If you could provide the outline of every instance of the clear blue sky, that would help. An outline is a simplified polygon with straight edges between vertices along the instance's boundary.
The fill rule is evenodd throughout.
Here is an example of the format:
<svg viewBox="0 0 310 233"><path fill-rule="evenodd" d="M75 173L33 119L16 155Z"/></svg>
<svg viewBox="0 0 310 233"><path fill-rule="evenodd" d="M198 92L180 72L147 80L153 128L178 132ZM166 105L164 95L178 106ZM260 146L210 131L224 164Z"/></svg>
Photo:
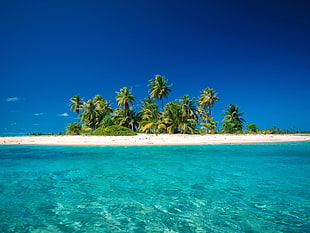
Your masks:
<svg viewBox="0 0 310 233"><path fill-rule="evenodd" d="M171 101L185 94L197 98L203 88L210 87L217 91L220 101L215 105L214 114L217 121L221 121L223 108L231 103L239 105L247 122L257 124L261 129L275 126L288 129L292 127L310 130L310 1L238 0L171 1L167 0L125 1L0 1L0 75L1 79L0 94L0 135L6 135L37 132L63 132L67 124L76 120L75 113L70 112L68 105L71 97L77 94L87 99L99 94L111 101L116 109L115 92L124 86L132 87L137 104L148 95L148 80L159 74L164 75L173 85L173 91L167 101Z"/></svg>

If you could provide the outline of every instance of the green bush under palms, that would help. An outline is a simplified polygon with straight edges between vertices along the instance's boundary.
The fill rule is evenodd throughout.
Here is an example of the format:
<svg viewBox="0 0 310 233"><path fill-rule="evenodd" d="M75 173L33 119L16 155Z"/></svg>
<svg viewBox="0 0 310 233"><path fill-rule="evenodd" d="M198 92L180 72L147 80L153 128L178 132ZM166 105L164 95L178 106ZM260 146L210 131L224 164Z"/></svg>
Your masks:
<svg viewBox="0 0 310 233"><path fill-rule="evenodd" d="M102 136L130 136L137 135L137 133L136 133L130 129L119 125L111 125L113 126L104 127L106 128L100 127L95 130L91 132L91 135Z"/></svg>
<svg viewBox="0 0 310 233"><path fill-rule="evenodd" d="M80 133L82 129L82 125L79 123L77 122L73 122L75 123L71 123L66 126L66 133L70 135L76 135L80 134Z"/></svg>

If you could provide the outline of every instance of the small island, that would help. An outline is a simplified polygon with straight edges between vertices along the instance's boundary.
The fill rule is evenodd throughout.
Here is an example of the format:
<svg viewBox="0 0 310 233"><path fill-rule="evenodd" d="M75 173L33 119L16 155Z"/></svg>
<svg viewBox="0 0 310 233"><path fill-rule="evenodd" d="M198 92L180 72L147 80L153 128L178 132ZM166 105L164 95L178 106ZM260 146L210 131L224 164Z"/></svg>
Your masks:
<svg viewBox="0 0 310 233"><path fill-rule="evenodd" d="M230 104L222 111L223 119L217 122L212 112L215 105L220 99L216 91L212 88L206 88L202 89L198 98L192 97L186 94L175 100L165 104L164 99L168 98L172 86L164 76L160 75L156 75L153 79L149 80L149 95L142 100L140 104L134 105L135 99L132 90L127 87L122 87L117 93L115 98L118 104L118 108L113 109L110 102L98 94L94 97L85 101L78 95L73 96L70 100L70 110L74 111L77 115L79 122L70 123L66 128L66 135L84 135L127 136L134 135L138 133L155 134L223 134L269 134L294 133L301 132L293 130L289 131L273 127L270 129L261 129L256 125L252 123L247 123L243 116L246 112L241 112L240 107L235 104Z"/></svg>

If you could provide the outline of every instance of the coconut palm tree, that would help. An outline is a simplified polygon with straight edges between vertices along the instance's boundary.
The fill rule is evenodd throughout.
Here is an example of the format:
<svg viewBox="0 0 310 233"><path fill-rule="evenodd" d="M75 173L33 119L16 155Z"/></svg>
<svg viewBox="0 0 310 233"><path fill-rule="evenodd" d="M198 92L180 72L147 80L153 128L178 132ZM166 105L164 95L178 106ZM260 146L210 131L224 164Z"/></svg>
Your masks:
<svg viewBox="0 0 310 233"><path fill-rule="evenodd" d="M98 95L100 94L96 95L93 99L96 105L96 108L100 111L102 111L110 113L113 111L110 103L100 95Z"/></svg>
<svg viewBox="0 0 310 233"><path fill-rule="evenodd" d="M88 101L83 104L83 111L80 115L81 119L86 125L87 126L93 129L95 129L97 124L96 118L97 119L96 105L93 99L89 99Z"/></svg>
<svg viewBox="0 0 310 233"><path fill-rule="evenodd" d="M149 103L143 107L141 114L141 120L139 125L140 129L144 132L151 133L155 133L157 134L162 130L166 129L166 127L162 120L162 115L158 110L158 105L155 103Z"/></svg>
<svg viewBox="0 0 310 233"><path fill-rule="evenodd" d="M190 99L189 95L185 95L178 99L178 101L181 105L182 114L184 118L189 119L198 119L197 112L197 102L194 97Z"/></svg>
<svg viewBox="0 0 310 233"><path fill-rule="evenodd" d="M129 121L128 128L130 128L134 131L136 131L136 129L139 125L139 121L140 119L139 114L138 114L131 108L130 107L129 114Z"/></svg>
<svg viewBox="0 0 310 233"><path fill-rule="evenodd" d="M105 117L110 115L113 111L110 103L100 95L96 95L93 99L95 105L96 111L96 125L99 125L101 122Z"/></svg>
<svg viewBox="0 0 310 233"><path fill-rule="evenodd" d="M204 121L205 119L206 121L207 117L212 117L212 108L214 107L215 103L219 101L219 97L217 97L217 94L215 90L211 88L206 88L201 91L201 94L199 98L199 111Z"/></svg>
<svg viewBox="0 0 310 233"><path fill-rule="evenodd" d="M166 128L168 133L171 134L179 132L180 125L182 122L182 113L181 106L179 103L175 102L169 102L164 108L164 116L163 120L166 126Z"/></svg>
<svg viewBox="0 0 310 233"><path fill-rule="evenodd" d="M134 131L136 123L135 122L137 117L135 115L134 111L129 107L135 100L134 96L132 94L132 90L131 90L126 87L122 87L119 92L115 92L117 93L116 99L120 108L124 108L124 112L120 109L116 112L116 116L118 116L113 118L115 119L119 119L119 117L123 117L123 119L119 121L119 124L129 128L130 126Z"/></svg>
<svg viewBox="0 0 310 233"><path fill-rule="evenodd" d="M184 133L194 133L197 122L197 120L192 117L187 117L187 116L184 111L181 104L176 102L169 102L164 108L163 122L165 123L167 132L171 134L172 133L179 133L177 132Z"/></svg>
<svg viewBox="0 0 310 233"><path fill-rule="evenodd" d="M122 87L119 92L115 92L117 93L116 99L118 103L119 106L124 107L126 111L129 111L129 105L133 103L135 100L134 96L132 94L132 90L128 89L128 87Z"/></svg>
<svg viewBox="0 0 310 233"><path fill-rule="evenodd" d="M217 124L219 123L214 121L214 117L207 117L206 122L202 122L201 125L202 127L201 128L206 130L206 133L213 133L217 126Z"/></svg>
<svg viewBox="0 0 310 233"><path fill-rule="evenodd" d="M120 125L126 127L130 126L129 125L129 120L130 122L129 115L126 111L124 107L119 107L121 108L114 109L112 116L112 120L115 125Z"/></svg>
<svg viewBox="0 0 310 233"><path fill-rule="evenodd" d="M142 105L141 103L140 108L141 109L143 110L145 106L146 108L148 105L153 103L152 99L150 98L152 97L146 97L142 100L141 101Z"/></svg>
<svg viewBox="0 0 310 233"><path fill-rule="evenodd" d="M100 125L102 120L107 116L109 116L112 112L113 111L111 106L109 102L100 95L96 95L95 97L91 99L84 103L82 108L83 112L80 116L82 121L89 127L93 129L95 129Z"/></svg>
<svg viewBox="0 0 310 233"><path fill-rule="evenodd" d="M180 125L180 133L185 134L189 134L187 133L191 134L195 133L195 129L197 124L197 121L194 119L187 119L186 121L182 121Z"/></svg>
<svg viewBox="0 0 310 233"><path fill-rule="evenodd" d="M124 107L120 107L120 108L115 109L112 115L112 122L117 125L123 126L132 129L134 132L138 126L139 122L139 118L137 114L131 109L128 110L130 111L126 111Z"/></svg>
<svg viewBox="0 0 310 233"><path fill-rule="evenodd" d="M78 95L73 96L70 100L70 102L71 102L69 106L70 106L70 110L74 111L78 116L81 110L82 110L83 104L83 99L79 97L81 96Z"/></svg>
<svg viewBox="0 0 310 233"><path fill-rule="evenodd" d="M239 112L240 110L239 106L232 104L230 104L224 111L223 116L224 114L223 125L223 130L228 133L234 133L237 131L238 131L242 130L243 124L245 121L241 116L245 113L243 112L241 113Z"/></svg>
<svg viewBox="0 0 310 233"><path fill-rule="evenodd" d="M162 105L162 109L165 107L163 107L164 105L163 98L168 98L169 92L173 91L169 88L173 85L168 85L168 81L165 77L160 75L156 75L154 79L149 80L150 84L148 86L152 88L150 90L149 88L150 97L154 100L158 99L161 101Z"/></svg>
<svg viewBox="0 0 310 233"><path fill-rule="evenodd" d="M182 114L181 115L182 119L181 120L180 129L181 133L194 133L194 131L198 122L197 107L197 102L194 97L190 99L189 95L184 95L180 99L176 100L179 102L181 106L181 110Z"/></svg>

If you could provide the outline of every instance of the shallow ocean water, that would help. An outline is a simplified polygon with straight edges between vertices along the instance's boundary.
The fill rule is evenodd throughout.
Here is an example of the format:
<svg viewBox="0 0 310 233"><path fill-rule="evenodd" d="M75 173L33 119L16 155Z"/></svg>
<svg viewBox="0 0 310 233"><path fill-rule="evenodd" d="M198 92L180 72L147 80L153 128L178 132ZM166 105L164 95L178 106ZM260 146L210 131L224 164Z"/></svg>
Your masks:
<svg viewBox="0 0 310 233"><path fill-rule="evenodd" d="M0 232L212 232L310 232L310 142L305 142L289 143L183 146L63 146L0 146Z"/></svg>

